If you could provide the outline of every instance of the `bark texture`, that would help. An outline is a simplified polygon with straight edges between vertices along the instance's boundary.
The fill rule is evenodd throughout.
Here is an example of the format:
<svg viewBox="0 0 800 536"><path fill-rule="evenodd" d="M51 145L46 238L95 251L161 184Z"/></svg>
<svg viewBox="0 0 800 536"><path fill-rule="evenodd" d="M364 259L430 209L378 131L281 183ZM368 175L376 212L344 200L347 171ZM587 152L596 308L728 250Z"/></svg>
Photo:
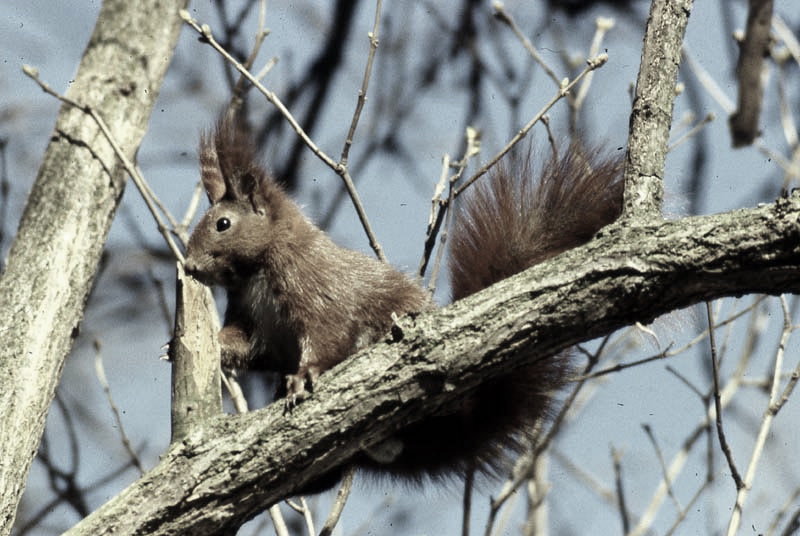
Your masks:
<svg viewBox="0 0 800 536"><path fill-rule="evenodd" d="M185 438L198 423L221 414L222 402L220 386L220 347L217 335L220 328L214 300L210 289L185 275L182 265L178 262L177 269L175 321L174 335L170 345L169 354L172 362L171 441L179 441Z"/></svg>
<svg viewBox="0 0 800 536"><path fill-rule="evenodd" d="M660 217L663 197L663 177L673 110L677 77L685 31L693 4L692 0L653 0L644 38L635 96L631 112L625 173L625 200L622 217Z"/></svg>
<svg viewBox="0 0 800 536"><path fill-rule="evenodd" d="M0 282L0 518L0 534L9 534L32 459L36 453L46 417L64 362L78 330L106 236L124 187L126 174L93 120L83 111L65 105L60 111L57 123L26 206ZM185 0L128 2L123 0L106 0L67 96L99 112L128 156L132 160L146 129L150 113L171 58L181 26L178 10L185 6Z"/></svg>

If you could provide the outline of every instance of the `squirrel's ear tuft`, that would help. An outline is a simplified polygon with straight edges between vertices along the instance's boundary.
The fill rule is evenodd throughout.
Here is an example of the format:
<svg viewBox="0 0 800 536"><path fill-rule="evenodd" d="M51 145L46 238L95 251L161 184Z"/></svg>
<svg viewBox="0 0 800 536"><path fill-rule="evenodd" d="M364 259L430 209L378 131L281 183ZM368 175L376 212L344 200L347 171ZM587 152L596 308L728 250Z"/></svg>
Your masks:
<svg viewBox="0 0 800 536"><path fill-rule="evenodd" d="M248 200L258 189L258 184L266 174L257 157L254 144L245 129L223 114L218 120L214 130L203 134L200 144L201 177L211 204L224 200Z"/></svg>
<svg viewBox="0 0 800 536"><path fill-rule="evenodd" d="M200 168L202 181L210 202L214 204L220 201L226 195L227 187L220 167L216 148L212 137L204 133L201 137L199 153Z"/></svg>

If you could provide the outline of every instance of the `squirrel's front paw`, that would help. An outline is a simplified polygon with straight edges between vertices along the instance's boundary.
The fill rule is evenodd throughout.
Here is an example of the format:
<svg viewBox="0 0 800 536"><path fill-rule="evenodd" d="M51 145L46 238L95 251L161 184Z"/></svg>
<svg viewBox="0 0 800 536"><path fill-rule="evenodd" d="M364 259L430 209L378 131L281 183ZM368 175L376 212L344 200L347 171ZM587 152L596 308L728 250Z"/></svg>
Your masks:
<svg viewBox="0 0 800 536"><path fill-rule="evenodd" d="M286 390L285 409L290 410L301 401L306 399L313 391L314 386L319 375L319 369L316 367L309 367L306 369L301 368L297 373L286 376ZM308 383L308 390L305 388Z"/></svg>
<svg viewBox="0 0 800 536"><path fill-rule="evenodd" d="M248 336L244 329L235 324L224 325L218 335L221 351L221 363L224 368L232 369L237 368L246 368L250 358L250 344Z"/></svg>
<svg viewBox="0 0 800 536"><path fill-rule="evenodd" d="M298 374L286 375L286 387L285 410L291 410L299 402L305 399L309 394L305 387L305 376L298 373Z"/></svg>

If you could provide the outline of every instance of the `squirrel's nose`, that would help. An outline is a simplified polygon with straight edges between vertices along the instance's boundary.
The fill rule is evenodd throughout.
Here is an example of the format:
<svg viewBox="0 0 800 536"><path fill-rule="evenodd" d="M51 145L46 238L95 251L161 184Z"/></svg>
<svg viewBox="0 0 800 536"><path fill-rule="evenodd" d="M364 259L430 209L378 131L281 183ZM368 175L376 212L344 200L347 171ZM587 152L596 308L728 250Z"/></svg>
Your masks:
<svg viewBox="0 0 800 536"><path fill-rule="evenodd" d="M198 271L198 267L197 263L195 259L191 257L187 257L184 262L183 268L185 273L189 275L196 275L197 271Z"/></svg>

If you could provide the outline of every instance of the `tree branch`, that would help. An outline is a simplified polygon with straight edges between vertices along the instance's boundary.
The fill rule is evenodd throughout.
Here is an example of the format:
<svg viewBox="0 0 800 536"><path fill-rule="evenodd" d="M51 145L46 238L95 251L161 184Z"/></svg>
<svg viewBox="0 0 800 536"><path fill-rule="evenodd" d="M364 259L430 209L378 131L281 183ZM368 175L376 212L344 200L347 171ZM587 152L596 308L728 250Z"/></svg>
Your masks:
<svg viewBox="0 0 800 536"><path fill-rule="evenodd" d="M182 264L177 263L177 272L175 320L174 336L169 346L169 354L172 364L171 441L179 441L186 437L197 424L220 414L222 410L220 363L219 359L220 349L218 337L220 326L211 290L197 281L185 275Z"/></svg>
<svg viewBox="0 0 800 536"><path fill-rule="evenodd" d="M739 45L739 58L736 71L738 83L738 109L729 118L733 147L737 148L749 145L760 135L759 122L766 79L765 72L765 58L769 55L771 26L773 7L773 0L749 0L747 27L743 38Z"/></svg>
<svg viewBox="0 0 800 536"><path fill-rule="evenodd" d="M214 534L232 529L336 466L345 463L364 447L384 439L402 426L446 409L482 383L539 359L546 359L562 349L638 321L647 322L661 314L705 300L753 292L776 293L800 291L800 191L769 205L723 214L633 226L619 224L606 228L595 240L443 309L402 319L391 340L381 342L322 375L312 397L284 416L282 402L247 414L214 418L172 446L155 468L66 534Z"/></svg>
<svg viewBox="0 0 800 536"><path fill-rule="evenodd" d="M625 178L625 199L623 213L624 217L661 217L661 208L663 197L663 177L675 95L675 89L681 57L681 48L686 27L693 4L692 0L653 0L645 34L635 96L631 112Z"/></svg>

